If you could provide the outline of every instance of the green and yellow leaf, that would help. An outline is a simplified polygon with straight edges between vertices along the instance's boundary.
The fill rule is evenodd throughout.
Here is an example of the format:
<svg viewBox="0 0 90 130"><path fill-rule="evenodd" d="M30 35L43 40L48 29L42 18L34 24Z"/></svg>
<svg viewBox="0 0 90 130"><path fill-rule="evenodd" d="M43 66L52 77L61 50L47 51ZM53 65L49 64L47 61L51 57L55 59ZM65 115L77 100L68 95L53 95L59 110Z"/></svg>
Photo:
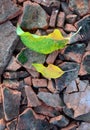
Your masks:
<svg viewBox="0 0 90 130"><path fill-rule="evenodd" d="M58 67L52 64L50 64L46 67L42 64L35 63L31 64L33 65L38 72L39 72L45 77L49 79L53 78L54 79L60 77L64 74L64 71Z"/></svg>
<svg viewBox="0 0 90 130"><path fill-rule="evenodd" d="M48 54L54 51L59 49L63 49L69 42L69 37L65 38L62 36L61 32L57 29L54 30L54 32L46 36L39 36L34 34L28 33L30 32L25 32L21 29L19 25L17 27L16 33L17 31L17 35L19 35L24 45L30 49L37 52L44 54Z"/></svg>

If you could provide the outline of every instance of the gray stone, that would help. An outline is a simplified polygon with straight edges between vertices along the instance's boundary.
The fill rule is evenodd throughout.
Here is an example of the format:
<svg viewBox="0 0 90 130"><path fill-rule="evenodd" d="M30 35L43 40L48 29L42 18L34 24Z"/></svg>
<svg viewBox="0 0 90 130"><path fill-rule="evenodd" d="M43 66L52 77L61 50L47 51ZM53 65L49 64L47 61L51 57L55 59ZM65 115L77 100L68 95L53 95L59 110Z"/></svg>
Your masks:
<svg viewBox="0 0 90 130"><path fill-rule="evenodd" d="M45 0L32 0L35 2L42 5L46 6L50 8L50 6L53 6L59 8L60 4L61 3L57 0L49 0L51 1Z"/></svg>
<svg viewBox="0 0 90 130"><path fill-rule="evenodd" d="M11 72L7 71L3 73L3 77L6 79L15 79L13 80L18 79L23 79L30 75L29 72L25 71L9 71Z"/></svg>
<svg viewBox="0 0 90 130"><path fill-rule="evenodd" d="M0 11L0 25L2 22L6 22L5 21L16 17L20 14L21 14L22 11L20 7L16 6L13 1L9 0L0 0L0 8L1 6ZM1 30L1 29L0 28L0 30ZM1 36L0 35L0 37L1 37Z"/></svg>
<svg viewBox="0 0 90 130"><path fill-rule="evenodd" d="M8 123L7 124L7 128L10 130L16 130L17 123L17 119L16 119Z"/></svg>
<svg viewBox="0 0 90 130"><path fill-rule="evenodd" d="M80 1L76 0L70 0L69 3L69 8L74 12L80 15L81 16L82 16L88 13L89 11L89 0L84 0Z"/></svg>
<svg viewBox="0 0 90 130"><path fill-rule="evenodd" d="M65 117L62 115L55 117L50 119L50 123L55 125L59 127L60 128L67 126L69 124L69 120Z"/></svg>
<svg viewBox="0 0 90 130"><path fill-rule="evenodd" d="M38 98L37 96L31 87L32 86L25 85L25 90L28 102L28 106L33 107L35 107L41 105L41 103Z"/></svg>
<svg viewBox="0 0 90 130"><path fill-rule="evenodd" d="M80 69L79 74L80 75L90 74L90 51L87 51L83 56L81 65Z"/></svg>
<svg viewBox="0 0 90 130"><path fill-rule="evenodd" d="M43 64L45 61L46 55L35 52L27 48L24 49L19 53L17 57L17 61L23 66L28 69L31 69L32 67L32 63L39 63Z"/></svg>
<svg viewBox="0 0 90 130"><path fill-rule="evenodd" d="M17 37L15 30L16 32L16 28L10 23L12 22L7 22L5 23L0 25L0 76L2 74L10 59L12 55L12 53L14 50L18 40Z"/></svg>
<svg viewBox="0 0 90 130"><path fill-rule="evenodd" d="M49 106L53 107L57 107L60 108L64 106L63 102L59 95L60 94L52 94L48 92L39 92L38 95L39 99L41 100Z"/></svg>
<svg viewBox="0 0 90 130"><path fill-rule="evenodd" d="M75 129L78 130L90 130L90 123L88 123L82 122L84 123L80 123L82 124L77 128Z"/></svg>
<svg viewBox="0 0 90 130"><path fill-rule="evenodd" d="M2 88L2 92L3 102L3 106L5 118L7 121L11 120L16 117L18 116L19 112L20 103L21 97L21 93L20 92L16 90L12 90L8 88L4 88L6 87Z"/></svg>
<svg viewBox="0 0 90 130"><path fill-rule="evenodd" d="M85 49L86 45L83 43L80 44L79 42L78 44L74 44L70 46L68 46L65 50L63 54L65 59L70 61L74 61L78 63L81 63L82 57L85 51Z"/></svg>
<svg viewBox="0 0 90 130"><path fill-rule="evenodd" d="M4 118L4 116L3 105L4 104L0 103L0 119Z"/></svg>
<svg viewBox="0 0 90 130"><path fill-rule="evenodd" d="M48 122L44 120L42 120L36 119L38 120L35 119L33 111L29 108L27 109L20 115L19 114L18 122L16 130L50 130L50 126Z"/></svg>
<svg viewBox="0 0 90 130"><path fill-rule="evenodd" d="M39 4L35 3L32 3L29 1L25 2L24 3L24 8L22 18L20 22L22 24L20 24L22 28L28 29L28 30L40 28L47 28L48 24L47 23L47 17L46 13Z"/></svg>
<svg viewBox="0 0 90 130"><path fill-rule="evenodd" d="M16 58L13 56L12 56L10 61L7 67L6 68L6 72L7 70L10 71L18 71L16 70L20 69L21 66L19 66L21 65L16 62Z"/></svg>
<svg viewBox="0 0 90 130"><path fill-rule="evenodd" d="M79 64L72 62L65 62L61 64L60 63L60 68L65 71L66 71L63 75L55 80L56 84L56 89L59 91L61 91L67 86L74 80L78 77L79 65Z"/></svg>
<svg viewBox="0 0 90 130"><path fill-rule="evenodd" d="M67 87L65 93L70 93L79 91L78 90L77 85L74 79Z"/></svg>
<svg viewBox="0 0 90 130"><path fill-rule="evenodd" d="M71 109L71 107L74 111L74 117L76 117L87 113L90 112L90 86L88 86L84 92L79 92L68 94L64 94L64 101L67 106L67 107ZM81 119L82 121L82 118Z"/></svg>
<svg viewBox="0 0 90 130"><path fill-rule="evenodd" d="M83 80L85 81L80 80L79 84L78 82L78 87L79 91L84 92L88 85L89 85L89 81L87 80Z"/></svg>
<svg viewBox="0 0 90 130"><path fill-rule="evenodd" d="M66 107L62 109L64 110L63 111L65 115L71 118L75 117L74 116L74 111L73 110Z"/></svg>
<svg viewBox="0 0 90 130"><path fill-rule="evenodd" d="M60 112L56 110L55 109L55 108L48 106L44 104L41 104L41 105L34 108L34 110L36 113L41 114L46 116L53 117L60 115Z"/></svg>
<svg viewBox="0 0 90 130"><path fill-rule="evenodd" d="M2 119L0 119L0 130L5 130L5 121Z"/></svg>
<svg viewBox="0 0 90 130"><path fill-rule="evenodd" d="M87 113L82 115L81 115L75 118L77 121L82 121L90 123L90 112Z"/></svg>
<svg viewBox="0 0 90 130"><path fill-rule="evenodd" d="M79 36L77 34L75 37L76 40L81 41L86 41L90 40L90 34L89 36L90 32L90 14L89 14L85 16L81 19L75 23L76 28L82 27L79 32L79 34L78 32Z"/></svg>
<svg viewBox="0 0 90 130"><path fill-rule="evenodd" d="M63 11L63 13L64 11L66 15L71 14L72 14L72 13L69 8L68 4L65 2L61 2L61 7Z"/></svg>

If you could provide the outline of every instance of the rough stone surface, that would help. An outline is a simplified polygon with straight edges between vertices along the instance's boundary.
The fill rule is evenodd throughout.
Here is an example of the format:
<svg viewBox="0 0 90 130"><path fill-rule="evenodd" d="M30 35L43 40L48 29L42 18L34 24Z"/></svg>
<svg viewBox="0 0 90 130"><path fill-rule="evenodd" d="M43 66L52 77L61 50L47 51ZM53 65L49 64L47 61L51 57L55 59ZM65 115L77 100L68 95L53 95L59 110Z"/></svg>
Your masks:
<svg viewBox="0 0 90 130"><path fill-rule="evenodd" d="M75 23L76 28L82 27L80 31L79 32L80 36L79 34L78 40L81 41L86 41L90 40L89 33L90 35L90 14L89 14L85 16L81 19Z"/></svg>
<svg viewBox="0 0 90 130"><path fill-rule="evenodd" d="M26 77L30 75L29 74L27 71L14 71L16 72L12 71L8 72L9 71L3 73L3 77L6 79L21 79Z"/></svg>
<svg viewBox="0 0 90 130"><path fill-rule="evenodd" d="M12 119L18 116L19 112L19 108L21 96L21 93L19 91L15 90L10 90L9 88L5 88L5 86L2 90L3 104L5 118L7 121Z"/></svg>
<svg viewBox="0 0 90 130"><path fill-rule="evenodd" d="M36 113L41 114L46 116L53 117L60 115L60 112L51 107L44 104L41 105L36 107L35 106L34 110Z"/></svg>
<svg viewBox="0 0 90 130"><path fill-rule="evenodd" d="M33 78L32 81L33 87L37 88L42 87L47 87L47 80L42 78L43 79Z"/></svg>
<svg viewBox="0 0 90 130"><path fill-rule="evenodd" d="M90 130L90 123L83 123L85 122L81 123L81 125L75 130Z"/></svg>
<svg viewBox="0 0 90 130"><path fill-rule="evenodd" d="M66 16L66 21L71 24L74 24L77 18L77 15L75 14L70 14Z"/></svg>
<svg viewBox="0 0 90 130"><path fill-rule="evenodd" d="M50 123L51 123L61 128L62 127L64 127L68 125L69 124L69 120L65 117L62 115L55 117L50 119Z"/></svg>
<svg viewBox="0 0 90 130"><path fill-rule="evenodd" d="M84 14L88 13L89 9L89 0L81 0L83 1L79 0L80 1L76 0L70 0L69 3L69 8L74 12L80 15L81 16L86 15Z"/></svg>
<svg viewBox="0 0 90 130"><path fill-rule="evenodd" d="M57 26L59 27L63 27L64 26L65 18L65 13L64 12L60 12L58 15L57 22Z"/></svg>
<svg viewBox="0 0 90 130"><path fill-rule="evenodd" d="M50 6L58 7L59 9L60 3L58 0L49 0L51 1L45 0L33 0L33 1L45 6L49 7Z"/></svg>
<svg viewBox="0 0 90 130"><path fill-rule="evenodd" d="M47 87L50 92L54 93L55 92L55 88L54 84L52 80L49 80L48 83Z"/></svg>
<svg viewBox="0 0 90 130"><path fill-rule="evenodd" d="M78 126L78 124L74 122L71 122L69 125L64 128L61 128L61 130L76 130L76 129Z"/></svg>
<svg viewBox="0 0 90 130"><path fill-rule="evenodd" d="M0 103L0 119L4 118L4 116L3 105L4 104Z"/></svg>
<svg viewBox="0 0 90 130"><path fill-rule="evenodd" d="M30 76L25 78L24 79L24 83L27 85L31 86L32 84L32 77Z"/></svg>
<svg viewBox="0 0 90 130"><path fill-rule="evenodd" d="M68 108L72 108L74 111L74 117L75 117L88 113L90 110L90 93L89 95L90 91L90 86L88 86L84 92L80 92L68 94L64 94L64 101Z"/></svg>
<svg viewBox="0 0 90 130"><path fill-rule="evenodd" d="M63 13L64 11L66 15L71 14L72 14L72 13L69 8L67 3L65 2L61 2L61 7L63 11Z"/></svg>
<svg viewBox="0 0 90 130"><path fill-rule="evenodd" d="M16 59L13 55L7 67L6 66L6 70L12 71L16 71L17 70L21 67L20 64L19 65L16 61Z"/></svg>
<svg viewBox="0 0 90 130"><path fill-rule="evenodd" d="M78 91L76 82L75 81L74 79L67 87L65 93L69 93L76 92Z"/></svg>
<svg viewBox="0 0 90 130"><path fill-rule="evenodd" d="M53 10L50 18L49 26L51 27L55 27L56 23L57 15L58 14L58 10Z"/></svg>
<svg viewBox="0 0 90 130"><path fill-rule="evenodd" d="M41 100L49 106L54 107L58 107L59 108L63 106L64 106L64 105L60 97L59 98L59 94L52 94L48 92L39 92L38 95L39 99Z"/></svg>
<svg viewBox="0 0 90 130"><path fill-rule="evenodd" d="M50 54L48 56L46 60L46 63L49 64L53 64L56 59L57 55L58 57L59 51L55 51Z"/></svg>
<svg viewBox="0 0 90 130"><path fill-rule="evenodd" d="M5 123L3 119L0 119L0 130L4 130L5 128Z"/></svg>
<svg viewBox="0 0 90 130"><path fill-rule="evenodd" d="M70 46L67 47L62 54L63 54L65 59L70 61L74 61L78 63L81 63L82 57L85 51L85 49L86 45L83 43L80 44L79 42L78 44L74 44Z"/></svg>
<svg viewBox="0 0 90 130"><path fill-rule="evenodd" d="M16 33L16 28L10 23L12 22L7 22L5 23L0 25L0 75L1 75L9 61L11 57L12 53L14 50L17 43L17 39L18 41Z"/></svg>
<svg viewBox="0 0 90 130"><path fill-rule="evenodd" d="M90 74L90 51L87 51L83 56L81 65L80 69L79 74L80 75Z"/></svg>
<svg viewBox="0 0 90 130"><path fill-rule="evenodd" d="M65 31L68 32L76 32L77 30L72 24L68 24L68 22L65 26Z"/></svg>
<svg viewBox="0 0 90 130"><path fill-rule="evenodd" d="M28 102L28 106L33 107L35 107L41 105L41 103L38 98L37 96L31 87L32 86L29 86L25 85L25 90Z"/></svg>
<svg viewBox="0 0 90 130"><path fill-rule="evenodd" d="M61 91L67 86L74 80L78 77L79 65L79 64L72 62L73 63L69 62L65 62L63 63L59 66L63 69L61 70L68 71L66 72L59 78L58 78L55 80L56 84L56 89L60 91ZM71 70L71 71L70 72L70 70Z"/></svg>
<svg viewBox="0 0 90 130"><path fill-rule="evenodd" d="M0 11L0 24L6 21L7 20L14 18L20 14L22 13L20 12L22 12L20 7L18 7L10 0L0 0L0 8L1 6ZM0 28L0 30L1 30L1 29ZM1 36L0 35L0 37L1 37Z"/></svg>
<svg viewBox="0 0 90 130"><path fill-rule="evenodd" d="M31 30L32 29L43 28L47 28L48 24L47 23L47 16L45 12L42 8L41 6L36 3L32 3L28 1L24 2L24 9L22 17L20 23L21 27L27 29ZM28 13L29 12L31 13Z"/></svg>
<svg viewBox="0 0 90 130"><path fill-rule="evenodd" d="M16 130L17 123L17 119L16 119L8 123L7 124L7 128L10 130Z"/></svg>
<svg viewBox="0 0 90 130"><path fill-rule="evenodd" d="M82 115L81 115L75 118L76 120L81 121L82 121L90 123L90 112L87 113Z"/></svg>
<svg viewBox="0 0 90 130"><path fill-rule="evenodd" d="M31 49L26 48L24 49L19 53L17 57L17 61L26 68L28 69L32 69L32 63L39 63L43 64L45 61L46 56L42 54L29 50Z"/></svg>
<svg viewBox="0 0 90 130"><path fill-rule="evenodd" d="M84 92L85 90L89 84L90 83L86 80L84 81L80 80L78 84L78 87L79 91Z"/></svg>
<svg viewBox="0 0 90 130"><path fill-rule="evenodd" d="M2 103L2 98L1 89L1 85L0 87L0 103Z"/></svg>
<svg viewBox="0 0 90 130"><path fill-rule="evenodd" d="M27 109L19 116L18 120L18 124L16 130L50 130L50 126L48 122L43 120L38 120L40 119L36 120L33 113L31 109Z"/></svg>

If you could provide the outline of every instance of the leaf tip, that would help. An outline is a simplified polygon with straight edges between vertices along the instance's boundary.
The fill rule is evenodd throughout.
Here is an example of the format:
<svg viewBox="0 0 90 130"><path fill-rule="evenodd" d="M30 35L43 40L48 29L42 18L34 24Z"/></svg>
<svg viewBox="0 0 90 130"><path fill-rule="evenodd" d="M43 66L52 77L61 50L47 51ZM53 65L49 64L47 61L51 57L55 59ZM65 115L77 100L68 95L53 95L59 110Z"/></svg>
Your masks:
<svg viewBox="0 0 90 130"><path fill-rule="evenodd" d="M17 25L17 27L16 32L18 36L19 34L19 36L23 34L25 32L21 29L20 25Z"/></svg>

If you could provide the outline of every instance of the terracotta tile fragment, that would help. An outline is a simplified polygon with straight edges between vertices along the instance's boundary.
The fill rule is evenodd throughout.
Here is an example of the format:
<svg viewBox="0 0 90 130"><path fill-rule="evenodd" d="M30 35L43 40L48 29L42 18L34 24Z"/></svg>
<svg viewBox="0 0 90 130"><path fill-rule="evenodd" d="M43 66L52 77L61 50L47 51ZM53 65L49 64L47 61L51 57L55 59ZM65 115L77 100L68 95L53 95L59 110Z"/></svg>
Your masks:
<svg viewBox="0 0 90 130"><path fill-rule="evenodd" d="M55 90L52 80L48 80L48 83L47 88L48 88L50 92L55 93Z"/></svg>
<svg viewBox="0 0 90 130"><path fill-rule="evenodd" d="M58 57L59 51L55 51L50 54L48 56L46 60L46 63L49 64L53 64L56 59L57 55Z"/></svg>
<svg viewBox="0 0 90 130"><path fill-rule="evenodd" d="M28 102L28 106L33 107L35 107L41 105L41 103L38 98L37 96L31 87L32 86L25 85L25 90Z"/></svg>
<svg viewBox="0 0 90 130"><path fill-rule="evenodd" d="M43 87L44 88L40 87L38 90L38 92L49 92L49 90L47 88Z"/></svg>
<svg viewBox="0 0 90 130"><path fill-rule="evenodd" d="M77 18L77 15L75 14L70 14L66 16L66 21L71 24L74 24Z"/></svg>
<svg viewBox="0 0 90 130"><path fill-rule="evenodd" d="M25 84L31 86L32 84L32 80L31 76L24 78L24 80Z"/></svg>
<svg viewBox="0 0 90 130"><path fill-rule="evenodd" d="M65 18L65 13L64 12L60 12L58 15L57 22L57 26L59 27L63 27L64 26Z"/></svg>
<svg viewBox="0 0 90 130"><path fill-rule="evenodd" d="M76 32L78 30L71 24L66 24L65 27L65 31L70 32Z"/></svg>
<svg viewBox="0 0 90 130"><path fill-rule="evenodd" d="M51 107L46 105L47 104L41 104L41 105L34 108L34 111L39 114L40 114L51 117L55 117L57 114L57 117L60 113L60 112Z"/></svg>
<svg viewBox="0 0 90 130"><path fill-rule="evenodd" d="M33 78L39 78L40 75L39 72L36 71L31 69L26 69Z"/></svg>
<svg viewBox="0 0 90 130"><path fill-rule="evenodd" d="M57 15L58 14L58 10L53 10L50 18L49 26L51 27L55 27L56 23Z"/></svg>
<svg viewBox="0 0 90 130"><path fill-rule="evenodd" d="M44 79L33 78L32 81L33 86L38 88L39 87L47 87L47 81L48 80Z"/></svg>
<svg viewBox="0 0 90 130"><path fill-rule="evenodd" d="M16 59L13 55L7 67L6 66L6 70L15 71L21 67L21 65L16 62Z"/></svg>

